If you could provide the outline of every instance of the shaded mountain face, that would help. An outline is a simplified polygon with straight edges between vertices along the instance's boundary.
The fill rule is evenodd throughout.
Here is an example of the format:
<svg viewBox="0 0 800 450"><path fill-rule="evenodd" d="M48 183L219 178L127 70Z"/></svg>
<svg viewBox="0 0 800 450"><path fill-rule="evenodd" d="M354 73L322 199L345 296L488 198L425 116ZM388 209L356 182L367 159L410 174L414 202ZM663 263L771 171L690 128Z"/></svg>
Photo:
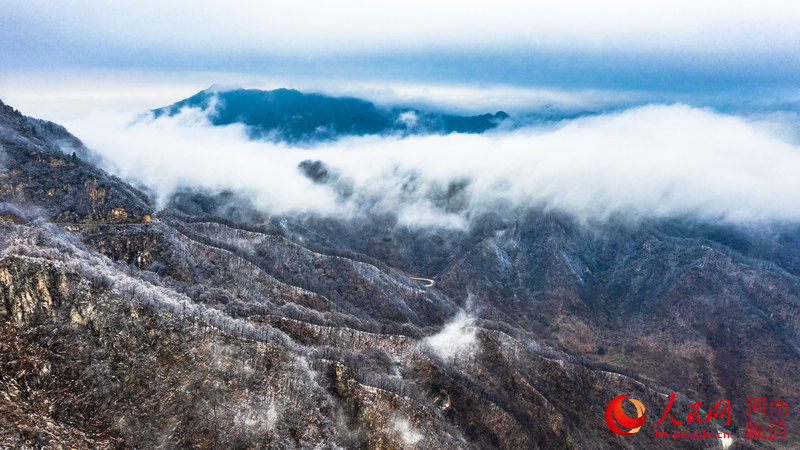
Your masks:
<svg viewBox="0 0 800 450"><path fill-rule="evenodd" d="M344 136L359 136L375 134L416 134L481 133L496 127L509 116L504 112L471 116L465 116L434 112L425 112L412 108L400 108L382 109L370 102L356 98L332 97L319 94L306 94L296 90L280 89L267 91L252 89L240 89L225 91L208 89L168 106L152 111L155 117L176 115L185 108L199 108L205 110L211 123L217 125L244 124L254 139L267 139L295 143L305 141L329 140Z"/></svg>
<svg viewBox="0 0 800 450"><path fill-rule="evenodd" d="M3 170L0 174L0 197L11 204L27 206L39 210L49 219L64 223L88 223L95 222L114 223L143 222L152 211L149 199L141 192L79 158L88 156L88 151L78 139L71 135L62 127L53 123L25 117L11 107L0 102L0 142L3 152L1 161Z"/></svg>
<svg viewBox="0 0 800 450"><path fill-rule="evenodd" d="M587 448L708 448L708 441L657 439L656 432L725 430L735 437L734 446L745 447L746 397L788 398L793 405L800 385L800 265L800 228L791 224L750 229L679 220L585 225L559 214L529 210L508 217L478 217L468 230L405 228L389 215L347 220L308 216L266 217L232 194L180 193L158 212L143 193L77 157L81 142L56 125L29 118L2 104L0 111L2 162L0 248L0 440L2 447L57 446L73 448L150 447ZM606 404L620 394L628 394L647 405L648 424L632 437L611 434L603 419ZM725 397L733 404L731 427L719 422L650 425L662 414L671 391L677 393L672 415L683 421L693 402L704 401L703 408ZM330 183L337 175L309 160L298 168L318 183ZM798 417L790 408L788 445L798 445Z"/></svg>

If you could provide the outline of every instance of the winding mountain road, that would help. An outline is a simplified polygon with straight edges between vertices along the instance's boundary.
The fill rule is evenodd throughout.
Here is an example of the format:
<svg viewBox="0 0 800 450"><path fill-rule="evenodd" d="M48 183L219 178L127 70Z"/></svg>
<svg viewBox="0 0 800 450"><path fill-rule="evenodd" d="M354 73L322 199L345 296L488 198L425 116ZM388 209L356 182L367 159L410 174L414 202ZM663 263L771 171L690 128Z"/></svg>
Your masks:
<svg viewBox="0 0 800 450"><path fill-rule="evenodd" d="M427 278L417 277L408 277L414 280L420 281L424 283L423 287L430 287L434 286L435 282L435 280Z"/></svg>

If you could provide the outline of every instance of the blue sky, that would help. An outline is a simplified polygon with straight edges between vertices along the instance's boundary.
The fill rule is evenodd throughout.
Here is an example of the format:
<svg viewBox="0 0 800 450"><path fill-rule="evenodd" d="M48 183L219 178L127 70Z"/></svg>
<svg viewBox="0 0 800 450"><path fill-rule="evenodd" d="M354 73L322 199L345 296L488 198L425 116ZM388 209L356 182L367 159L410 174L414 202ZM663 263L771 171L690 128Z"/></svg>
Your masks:
<svg viewBox="0 0 800 450"><path fill-rule="evenodd" d="M283 77L361 80L398 80L421 83L533 86L569 89L605 89L652 91L681 94L755 92L797 92L800 51L800 2L676 1L656 5L630 1L592 2L561 1L557 5L499 0L491 2L371 2L349 1L334 2L88 1L0 1L0 72L13 73L101 70L184 73L204 71Z"/></svg>

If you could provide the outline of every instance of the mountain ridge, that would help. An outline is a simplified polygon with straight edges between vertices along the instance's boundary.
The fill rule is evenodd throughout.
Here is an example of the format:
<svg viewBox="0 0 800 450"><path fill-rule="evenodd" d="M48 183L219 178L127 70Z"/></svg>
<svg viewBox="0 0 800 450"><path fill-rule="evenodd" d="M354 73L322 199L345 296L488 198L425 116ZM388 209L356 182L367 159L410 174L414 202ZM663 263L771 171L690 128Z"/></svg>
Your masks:
<svg viewBox="0 0 800 450"><path fill-rule="evenodd" d="M212 86L185 99L164 107L151 110L155 118L176 115L184 108L199 108L206 111L211 124L220 126L238 123L247 126L252 138L295 143L330 140L345 136L360 136L378 134L425 134L480 133L493 129L510 116L502 110L494 114L467 116L400 107L382 108L369 101L351 97L335 97L314 93L305 93L292 89L281 88L267 91L255 89L220 90Z"/></svg>

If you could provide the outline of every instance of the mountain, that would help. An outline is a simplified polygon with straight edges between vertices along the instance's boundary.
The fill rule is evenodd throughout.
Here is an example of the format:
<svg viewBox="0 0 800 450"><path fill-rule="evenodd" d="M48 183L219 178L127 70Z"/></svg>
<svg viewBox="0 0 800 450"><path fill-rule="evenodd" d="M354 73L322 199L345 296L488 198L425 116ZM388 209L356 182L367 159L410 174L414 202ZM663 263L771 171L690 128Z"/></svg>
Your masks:
<svg viewBox="0 0 800 450"><path fill-rule="evenodd" d="M53 123L26 117L0 101L0 132L3 152L1 197L7 202L19 205L31 205L39 209L47 218L64 223L90 223L97 222L112 223L141 222L152 210L149 199L141 192L118 179L81 160L78 156L88 157L88 151L81 142L62 127Z"/></svg>
<svg viewBox="0 0 800 450"><path fill-rule="evenodd" d="M79 157L86 149L61 126L27 117L0 102L0 209L0 446L87 448L136 447L511 448L707 448L710 441L660 439L655 432L725 430L735 437L734 445L745 449L746 397L788 398L793 405L800 383L800 226L781 224L750 228L704 223L689 218L589 225L560 214L532 209L505 217L485 215L463 231L404 227L388 214L355 220L304 216L266 217L233 193L180 192L160 210L141 192ZM606 404L625 393L647 405L648 424L632 437L611 434L604 420ZM677 393L672 415L683 421L694 402L703 401L703 410L724 397L734 405L730 427L717 419L702 423L650 425L662 415L671 391ZM322 162L302 162L300 170L322 184L333 177ZM798 446L800 418L789 407L787 445ZM757 445L780 446L781 442L761 441Z"/></svg>
<svg viewBox="0 0 800 450"><path fill-rule="evenodd" d="M253 138L292 142L328 140L343 136L359 136L375 134L417 134L480 133L494 128L509 117L505 112L472 116L465 116L435 112L424 112L414 108L379 108L371 102L354 98L328 96L320 94L308 94L288 89L278 89L267 91L252 89L219 90L212 87L171 105L153 110L155 118L175 115L185 108L199 108L207 112L208 118L213 125L228 125L237 123L246 125Z"/></svg>

